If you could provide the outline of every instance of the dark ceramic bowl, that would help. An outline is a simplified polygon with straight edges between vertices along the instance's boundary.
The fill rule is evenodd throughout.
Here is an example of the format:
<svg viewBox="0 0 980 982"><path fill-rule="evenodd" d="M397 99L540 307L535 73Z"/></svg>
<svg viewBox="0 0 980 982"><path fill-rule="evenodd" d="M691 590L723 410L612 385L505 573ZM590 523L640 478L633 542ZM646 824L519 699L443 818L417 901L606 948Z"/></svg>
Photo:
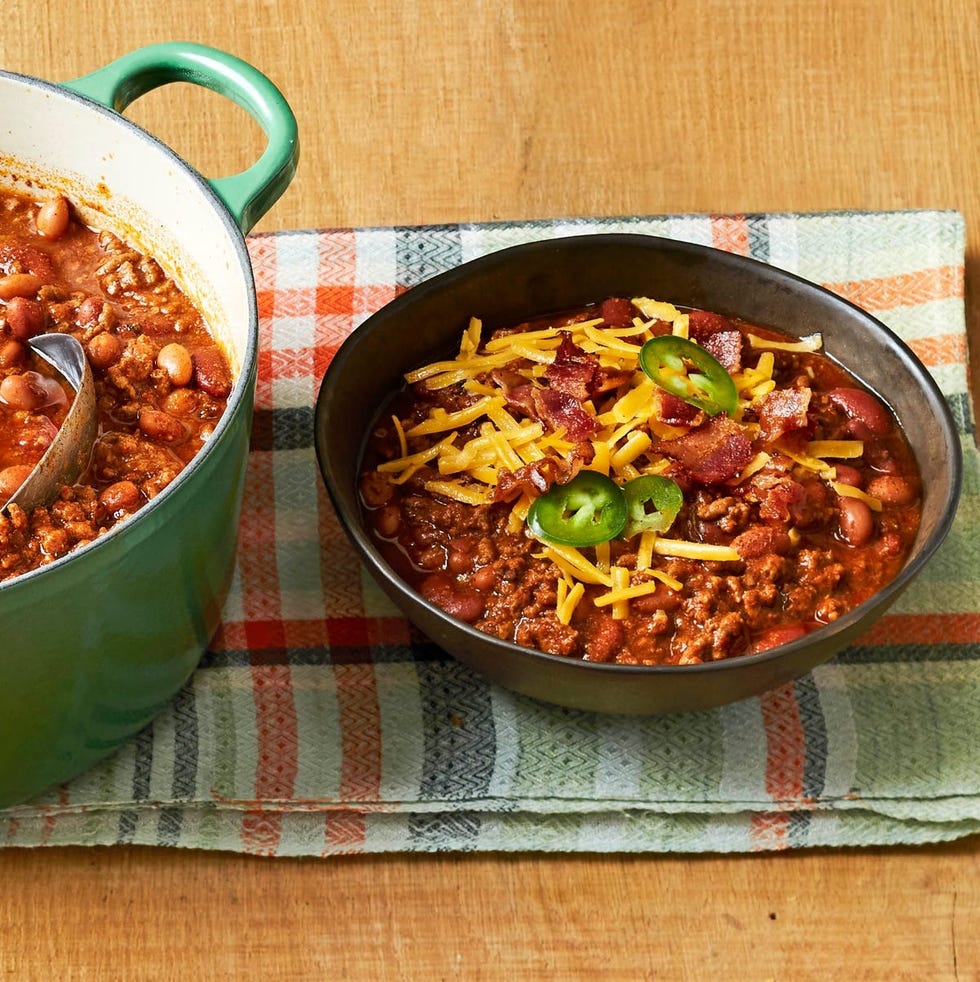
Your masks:
<svg viewBox="0 0 980 982"><path fill-rule="evenodd" d="M892 332L865 312L831 292L765 264L701 246L639 235L588 235L516 246L468 263L421 283L373 315L343 344L324 377L316 406L315 444L323 477L344 527L361 558L387 594L422 632L460 661L500 685L552 703L605 712L649 714L699 710L750 697L802 675L838 652L879 618L920 571L948 532L958 498L961 472L959 439L945 401L926 369ZM641 295L714 311L762 325L776 326L800 336L821 332L826 350L889 403L899 417L926 479L921 527L903 572L876 595L829 626L766 652L702 665L635 667L593 663L553 656L490 637L448 616L402 582L378 552L359 506L357 479L367 432L382 403L402 384L402 373L452 352L470 316L479 316L488 328L516 323L532 315L584 305L607 297Z"/></svg>

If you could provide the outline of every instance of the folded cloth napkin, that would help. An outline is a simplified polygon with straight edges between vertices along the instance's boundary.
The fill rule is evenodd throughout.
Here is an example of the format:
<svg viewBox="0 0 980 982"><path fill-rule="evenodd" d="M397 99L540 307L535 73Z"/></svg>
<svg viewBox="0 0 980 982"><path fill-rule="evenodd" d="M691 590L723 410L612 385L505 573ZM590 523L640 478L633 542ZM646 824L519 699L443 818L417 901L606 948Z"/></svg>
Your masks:
<svg viewBox="0 0 980 982"><path fill-rule="evenodd" d="M192 680L157 720L101 766L31 803L0 811L0 842L13 846L136 843L281 855L446 851L723 852L939 841L980 831L980 573L978 460L967 394L963 286L964 222L954 211L693 216L288 232L250 237L261 319L257 404L236 575L220 629ZM320 482L312 446L312 408L320 378L344 337L396 293L461 262L521 241L595 231L629 231L696 241L753 256L829 286L887 322L924 360L948 398L963 437L965 487L955 527L940 552L888 616L835 660L777 691L712 711L642 720L551 707L489 685L412 630L361 568L342 532Z"/></svg>

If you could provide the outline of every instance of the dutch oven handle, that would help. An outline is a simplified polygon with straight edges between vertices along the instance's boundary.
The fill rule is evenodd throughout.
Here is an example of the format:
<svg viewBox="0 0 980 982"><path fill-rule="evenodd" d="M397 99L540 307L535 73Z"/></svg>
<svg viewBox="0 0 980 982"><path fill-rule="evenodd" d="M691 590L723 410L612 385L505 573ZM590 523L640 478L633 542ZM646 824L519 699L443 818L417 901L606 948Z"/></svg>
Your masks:
<svg viewBox="0 0 980 982"><path fill-rule="evenodd" d="M283 193L295 173L299 152L297 125L292 111L277 87L253 66L223 51L191 42L167 42L140 48L93 72L61 84L66 88L119 113L143 94L170 82L183 81L213 90L233 100L253 117L267 136L268 143L259 160L243 172L223 178L207 180L243 231L247 233Z"/></svg>

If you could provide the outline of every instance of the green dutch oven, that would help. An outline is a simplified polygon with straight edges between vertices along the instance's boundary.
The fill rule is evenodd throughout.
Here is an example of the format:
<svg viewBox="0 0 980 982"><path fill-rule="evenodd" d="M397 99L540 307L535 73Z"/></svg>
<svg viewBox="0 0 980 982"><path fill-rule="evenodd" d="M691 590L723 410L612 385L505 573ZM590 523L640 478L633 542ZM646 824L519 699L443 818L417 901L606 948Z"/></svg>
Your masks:
<svg viewBox="0 0 980 982"><path fill-rule="evenodd" d="M60 85L0 71L0 186L14 189L39 184L69 196L89 223L114 231L155 257L200 307L230 356L237 379L225 415L207 445L175 482L132 519L79 550L43 568L0 584L0 807L21 802L84 771L146 726L189 678L216 628L232 575L254 397L258 308L244 235L279 197L296 171L298 144L295 117L274 83L250 65L224 52L191 43L167 43L137 50L90 74ZM244 172L222 179L206 180L158 140L120 115L133 100L154 88L178 80L215 90L243 107L261 126L269 141L259 160Z"/></svg>

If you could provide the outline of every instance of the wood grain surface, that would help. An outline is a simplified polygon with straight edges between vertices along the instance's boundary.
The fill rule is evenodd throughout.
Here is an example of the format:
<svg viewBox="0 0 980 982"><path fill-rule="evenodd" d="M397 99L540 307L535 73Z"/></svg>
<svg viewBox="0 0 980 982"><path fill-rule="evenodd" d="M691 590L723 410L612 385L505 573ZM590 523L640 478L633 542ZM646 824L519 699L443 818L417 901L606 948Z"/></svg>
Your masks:
<svg viewBox="0 0 980 982"><path fill-rule="evenodd" d="M214 45L252 62L277 82L298 116L303 150L297 179L259 229L406 224L563 216L832 209L956 208L966 216L968 316L975 380L980 346L980 16L975 0L556 0L550 2L419 0L217 0L14 2L4 5L0 68L58 81L76 77L146 43L184 38ZM942 846L721 857L615 857L470 856L281 860L133 848L0 851L0 979L344 978L467 979L497 978L980 979L980 838ZM144 96L126 112L211 177L239 171L262 151L262 135L242 111L212 93L176 84Z"/></svg>

